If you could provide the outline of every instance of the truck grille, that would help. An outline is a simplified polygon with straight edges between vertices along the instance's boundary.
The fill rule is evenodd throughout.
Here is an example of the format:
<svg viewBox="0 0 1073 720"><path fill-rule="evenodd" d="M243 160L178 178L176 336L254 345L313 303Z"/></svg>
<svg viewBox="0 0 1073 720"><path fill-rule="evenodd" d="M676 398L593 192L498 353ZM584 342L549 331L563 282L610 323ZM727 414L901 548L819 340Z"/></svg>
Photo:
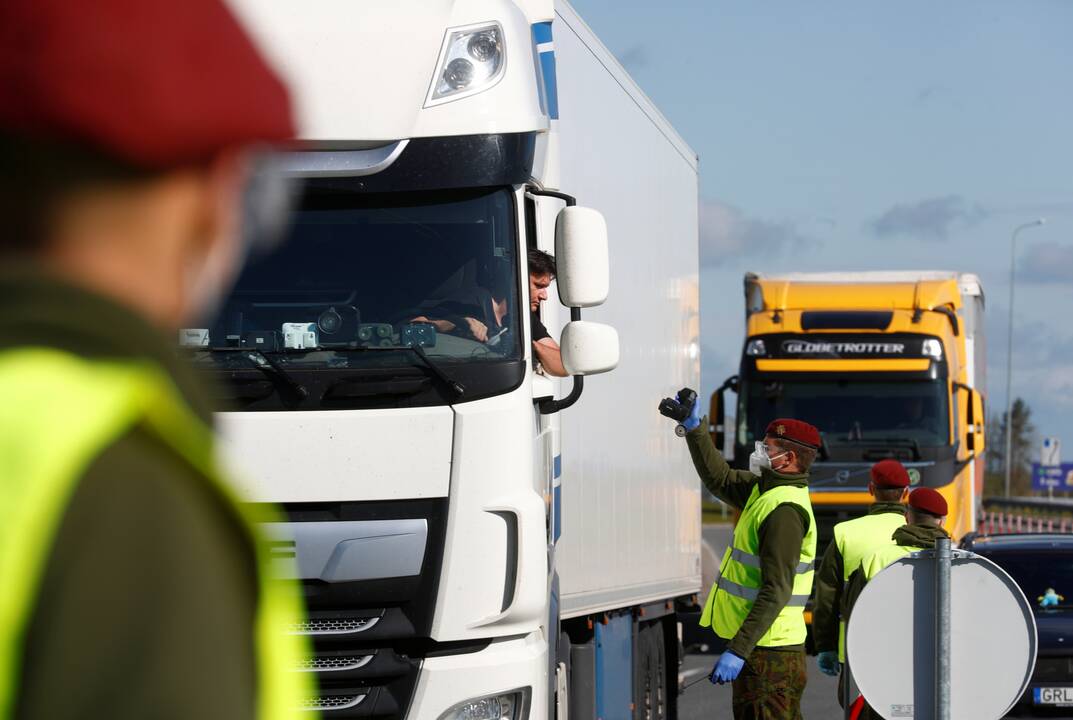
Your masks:
<svg viewBox="0 0 1073 720"><path fill-rule="evenodd" d="M360 669L366 665L373 659L374 655L349 655L340 657L315 657L301 662L293 668L298 671L311 672L337 672Z"/></svg>
<svg viewBox="0 0 1073 720"><path fill-rule="evenodd" d="M300 708L304 711L317 711L328 712L344 710L355 708L363 703L367 696L366 694L350 694L346 695L339 695L321 696L313 698L308 698Z"/></svg>
<svg viewBox="0 0 1073 720"><path fill-rule="evenodd" d="M360 618L336 618L314 619L299 623L292 624L287 630L292 634L311 635L334 634L349 634L362 632L371 628L378 622L379 618L375 617L362 617Z"/></svg>
<svg viewBox="0 0 1073 720"><path fill-rule="evenodd" d="M313 573L300 580L307 609L307 620L287 626L288 633L304 635L311 641L313 656L290 669L314 675L318 693L301 704L301 710L319 714L327 720L362 717L377 720L402 720L406 718L418 679L424 648L436 644L429 640L440 571L447 516L447 499L356 503L325 503L288 505L283 508L291 523L399 519L426 519L429 538L418 576L376 578L372 580L327 582Z"/></svg>

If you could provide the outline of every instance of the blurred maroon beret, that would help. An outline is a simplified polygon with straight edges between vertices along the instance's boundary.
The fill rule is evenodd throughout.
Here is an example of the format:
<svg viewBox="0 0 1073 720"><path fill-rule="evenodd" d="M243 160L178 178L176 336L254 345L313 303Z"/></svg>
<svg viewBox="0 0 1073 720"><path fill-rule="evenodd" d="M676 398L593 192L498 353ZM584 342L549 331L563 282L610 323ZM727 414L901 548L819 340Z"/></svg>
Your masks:
<svg viewBox="0 0 1073 720"><path fill-rule="evenodd" d="M0 5L0 130L19 136L86 143L112 157L143 169L164 169L208 160L221 150L258 141L279 142L295 136L288 91L221 0L95 0L85 3L68 0L1 0Z"/></svg>
<svg viewBox="0 0 1073 720"><path fill-rule="evenodd" d="M885 459L876 463L871 467L870 474L873 482L877 487L890 488L907 488L910 484L910 479L907 470L899 461L892 459Z"/></svg>
<svg viewBox="0 0 1073 720"><path fill-rule="evenodd" d="M908 501L909 506L916 510L924 512L937 517L945 517L948 513L948 505L946 499L937 491L931 488L922 487L914 490L910 493Z"/></svg>

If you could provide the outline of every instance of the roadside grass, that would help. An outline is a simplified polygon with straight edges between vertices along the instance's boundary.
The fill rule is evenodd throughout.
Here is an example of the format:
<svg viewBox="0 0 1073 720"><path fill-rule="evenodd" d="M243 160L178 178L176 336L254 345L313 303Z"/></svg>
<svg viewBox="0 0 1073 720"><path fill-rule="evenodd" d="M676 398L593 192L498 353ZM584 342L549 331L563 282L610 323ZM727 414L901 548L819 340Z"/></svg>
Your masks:
<svg viewBox="0 0 1073 720"><path fill-rule="evenodd" d="M717 502L705 501L702 501L702 524L731 524L733 521L733 514L731 510L727 509L724 517L724 506Z"/></svg>

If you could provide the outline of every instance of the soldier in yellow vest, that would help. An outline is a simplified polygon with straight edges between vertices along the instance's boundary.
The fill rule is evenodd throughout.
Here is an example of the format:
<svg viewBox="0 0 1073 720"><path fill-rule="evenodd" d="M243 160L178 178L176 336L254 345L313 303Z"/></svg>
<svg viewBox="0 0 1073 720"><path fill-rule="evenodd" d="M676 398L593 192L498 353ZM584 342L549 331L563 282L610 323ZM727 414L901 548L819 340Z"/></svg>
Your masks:
<svg viewBox="0 0 1073 720"><path fill-rule="evenodd" d="M215 466L210 406L173 351L179 329L209 310L239 267L246 241L240 232L241 208L259 206L249 171L252 145L284 141L294 136L288 94L221 0L96 0L89 6L64 0L3 0L0 11L0 376L0 719L293 718L304 696L301 643L279 631L302 618L296 587L267 582L265 554L255 537L253 512L239 504Z"/></svg>
<svg viewBox="0 0 1073 720"><path fill-rule="evenodd" d="M847 624L857 599L869 580L893 562L916 551L934 549L937 538L950 536L943 528L948 509L948 505L944 497L937 491L931 488L917 488L911 492L908 499L907 524L895 530L892 543L879 547L862 560L859 568L852 574L846 587L844 603L845 611L844 616ZM857 720L879 720L880 716L865 703Z"/></svg>
<svg viewBox="0 0 1073 720"><path fill-rule="evenodd" d="M816 576L812 629L820 671L831 676L839 676L844 657L844 640L845 624L841 620L843 590L851 575L860 565L861 561L879 547L892 544L892 533L905 524L905 500L910 482L907 470L898 460L888 459L875 463L870 470L871 479L868 489L874 500L865 516L837 524L834 528L834 539L828 546Z"/></svg>
<svg viewBox="0 0 1073 720"><path fill-rule="evenodd" d="M729 643L712 670L712 683L733 682L733 713L735 720L795 720L801 717L800 704L807 678L804 648L806 633L803 610L812 588L816 547L816 527L808 492L808 473L821 442L817 428L796 419L777 419L768 426L763 440L757 442L748 470L732 470L714 445L695 403L690 416L683 423L690 452L699 476L710 492L741 511L731 543L722 560L719 579L709 593L700 622Z"/></svg>

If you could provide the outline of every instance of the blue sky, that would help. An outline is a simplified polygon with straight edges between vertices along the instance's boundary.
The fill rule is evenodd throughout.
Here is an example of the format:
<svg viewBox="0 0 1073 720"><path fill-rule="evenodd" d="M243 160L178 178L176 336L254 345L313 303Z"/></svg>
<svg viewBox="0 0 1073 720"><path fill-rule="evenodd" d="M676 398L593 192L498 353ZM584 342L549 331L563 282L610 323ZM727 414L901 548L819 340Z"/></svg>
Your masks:
<svg viewBox="0 0 1073 720"><path fill-rule="evenodd" d="M1026 398L1033 410L1039 435L1066 435L1065 445L1073 446L1073 368L1073 1L1060 0L847 2L648 1L574 0L574 6L701 157L702 379L707 392L736 369L743 333L741 279L746 270L766 272L871 269L944 269L979 273L987 298L989 408L993 411L1005 406L1010 237L1015 226L1044 215L1047 225L1022 232L1018 244L1015 312L1014 395Z"/></svg>

